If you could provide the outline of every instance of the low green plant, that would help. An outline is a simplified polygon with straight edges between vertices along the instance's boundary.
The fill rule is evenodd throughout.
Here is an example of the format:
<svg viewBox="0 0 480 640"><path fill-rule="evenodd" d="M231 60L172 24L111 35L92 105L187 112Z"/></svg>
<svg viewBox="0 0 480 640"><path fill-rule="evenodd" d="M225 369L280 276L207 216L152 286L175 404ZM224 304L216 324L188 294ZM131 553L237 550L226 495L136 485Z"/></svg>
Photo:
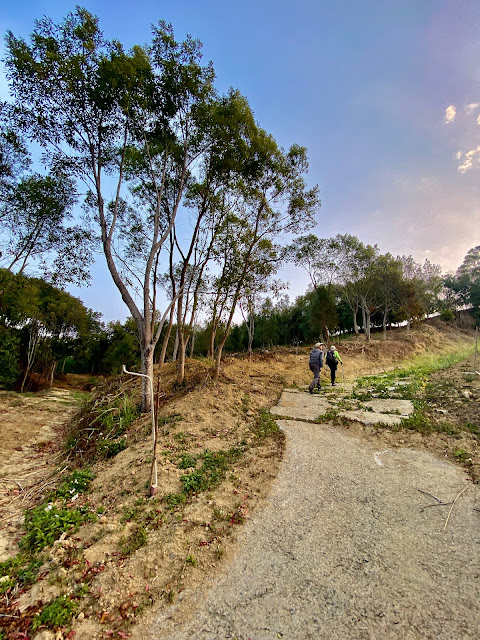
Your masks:
<svg viewBox="0 0 480 640"><path fill-rule="evenodd" d="M196 566L196 560L193 554L189 554L187 557L185 562L190 565L194 567Z"/></svg>
<svg viewBox="0 0 480 640"><path fill-rule="evenodd" d="M78 604L67 596L62 594L50 603L33 619L32 630L34 631L43 626L52 629L57 629L66 626L71 620L78 610Z"/></svg>
<svg viewBox="0 0 480 640"><path fill-rule="evenodd" d="M165 495L165 500L168 506L172 509L184 503L185 503L186 499L185 495L182 493L170 493Z"/></svg>
<svg viewBox="0 0 480 640"><path fill-rule="evenodd" d="M112 441L105 439L100 440L97 445L97 450L100 455L105 458L110 458L115 456L127 448L127 442L125 438L123 438Z"/></svg>
<svg viewBox="0 0 480 640"><path fill-rule="evenodd" d="M187 453L183 453L178 464L178 468L183 469L194 468L196 465L196 459L191 455Z"/></svg>
<svg viewBox="0 0 480 640"><path fill-rule="evenodd" d="M252 429L257 438L261 440L270 437L277 436L282 433L281 430L272 414L267 410L263 408L260 408L254 423Z"/></svg>
<svg viewBox="0 0 480 640"><path fill-rule="evenodd" d="M201 467L192 472L181 477L182 488L182 492L186 494L198 493L209 489L217 485L225 477L226 471L242 457L244 452L240 447L233 447L226 451L213 452L205 450Z"/></svg>
<svg viewBox="0 0 480 640"><path fill-rule="evenodd" d="M50 503L47 505L40 505L26 512L24 527L26 532L20 543L20 547L31 553L35 553L43 550L46 546L50 546L65 532L78 529L81 524L88 520L92 521L95 517L84 508L75 509L59 508Z"/></svg>
<svg viewBox="0 0 480 640"><path fill-rule="evenodd" d="M96 477L89 467L84 469L75 471L61 483L54 493L55 497L62 498L67 500L72 498L74 495L82 493L88 490L92 481Z"/></svg>
<svg viewBox="0 0 480 640"><path fill-rule="evenodd" d="M453 454L456 459L457 460L465 464L472 464L472 460L471 455L470 453L460 448L456 448L458 449L455 449Z"/></svg>
<svg viewBox="0 0 480 640"><path fill-rule="evenodd" d="M130 555L140 548L146 544L148 536L147 537L147 532L144 526L141 526L133 532L128 538L121 540L120 547L121 545L121 551L124 556Z"/></svg>

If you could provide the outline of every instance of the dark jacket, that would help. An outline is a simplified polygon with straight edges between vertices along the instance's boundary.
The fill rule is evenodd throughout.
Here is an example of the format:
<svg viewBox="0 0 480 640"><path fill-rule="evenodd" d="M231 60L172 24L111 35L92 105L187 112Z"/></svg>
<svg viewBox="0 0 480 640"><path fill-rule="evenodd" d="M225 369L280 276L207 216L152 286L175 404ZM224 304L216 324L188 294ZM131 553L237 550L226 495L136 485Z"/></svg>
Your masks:
<svg viewBox="0 0 480 640"><path fill-rule="evenodd" d="M309 364L318 364L321 368L323 365L323 360L324 356L323 351L317 348L315 348L311 350L310 355Z"/></svg>

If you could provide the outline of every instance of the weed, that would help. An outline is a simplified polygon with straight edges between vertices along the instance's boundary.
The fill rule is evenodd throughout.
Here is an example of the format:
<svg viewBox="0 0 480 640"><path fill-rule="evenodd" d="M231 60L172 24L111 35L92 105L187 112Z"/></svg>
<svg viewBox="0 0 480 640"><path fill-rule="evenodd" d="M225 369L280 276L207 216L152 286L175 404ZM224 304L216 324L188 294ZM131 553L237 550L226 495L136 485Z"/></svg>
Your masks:
<svg viewBox="0 0 480 640"><path fill-rule="evenodd" d="M147 540L147 533L146 528L142 526L132 533L128 538L121 541L121 551L124 556L129 555L133 553L140 548L146 544Z"/></svg>
<svg viewBox="0 0 480 640"><path fill-rule="evenodd" d="M95 476L90 469L86 468L86 469L75 471L61 483L55 492L54 496L68 500L72 498L74 495L82 493L88 490L89 487Z"/></svg>
<svg viewBox="0 0 480 640"><path fill-rule="evenodd" d="M186 499L184 494L182 494L170 493L165 496L165 500L168 506L173 509L174 508L184 503Z"/></svg>
<svg viewBox="0 0 480 640"><path fill-rule="evenodd" d="M480 438L480 425L470 422L466 422L465 425L465 429L469 431L476 436Z"/></svg>
<svg viewBox="0 0 480 640"><path fill-rule="evenodd" d="M122 515L120 521L123 525L127 522L135 521L138 519L139 513L139 509L136 507L132 507L124 506Z"/></svg>
<svg viewBox="0 0 480 640"><path fill-rule="evenodd" d="M250 408L250 404L251 400L250 395L247 393L242 397L241 402L241 410L243 414L247 414Z"/></svg>
<svg viewBox="0 0 480 640"><path fill-rule="evenodd" d="M319 416L315 421L320 423L332 420L335 420L339 413L339 409L335 408L330 408L323 414Z"/></svg>
<svg viewBox="0 0 480 640"><path fill-rule="evenodd" d="M186 494L198 493L209 489L217 485L225 476L227 470L231 466L243 456L244 450L238 447L233 447L226 451L212 452L206 449L203 455L203 462L200 468L189 474L186 474L181 477L182 487L182 492Z"/></svg>
<svg viewBox="0 0 480 640"><path fill-rule="evenodd" d="M189 554L186 559L185 562L185 563L190 565L194 567L196 567L196 561L195 557L191 554Z"/></svg>
<svg viewBox="0 0 480 640"><path fill-rule="evenodd" d="M453 454L457 461L462 462L462 463L471 465L472 461L471 454L464 450L460 448L454 450Z"/></svg>
<svg viewBox="0 0 480 640"><path fill-rule="evenodd" d="M100 440L97 446L97 450L100 455L105 458L110 458L115 456L119 453L127 448L127 443L125 437L120 439L112 442L105 439Z"/></svg>
<svg viewBox="0 0 480 640"><path fill-rule="evenodd" d="M183 453L178 464L178 468L183 469L194 468L196 465L196 460L194 457L187 453Z"/></svg>
<svg viewBox="0 0 480 640"><path fill-rule="evenodd" d="M170 604L172 604L175 602L176 596L177 595L175 591L171 590L169 590L169 592L167 594L167 599Z"/></svg>
<svg viewBox="0 0 480 640"><path fill-rule="evenodd" d="M282 433L275 419L269 411L263 408L262 407L259 411L252 429L257 438L261 440L270 437L277 436Z"/></svg>
<svg viewBox="0 0 480 640"><path fill-rule="evenodd" d="M26 512L24 527L26 532L25 536L20 540L20 547L32 553L43 550L47 546L52 545L54 541L60 537L62 533L73 529L76 530L84 522L88 520L92 520L96 517L84 508L74 509L60 509L54 506L50 502L47 506L43 505L38 506Z"/></svg>
<svg viewBox="0 0 480 640"><path fill-rule="evenodd" d="M43 626L53 629L55 629L66 626L78 610L78 604L65 595L61 595L54 600L44 608L42 612L35 617L32 624L32 628L34 631Z"/></svg>

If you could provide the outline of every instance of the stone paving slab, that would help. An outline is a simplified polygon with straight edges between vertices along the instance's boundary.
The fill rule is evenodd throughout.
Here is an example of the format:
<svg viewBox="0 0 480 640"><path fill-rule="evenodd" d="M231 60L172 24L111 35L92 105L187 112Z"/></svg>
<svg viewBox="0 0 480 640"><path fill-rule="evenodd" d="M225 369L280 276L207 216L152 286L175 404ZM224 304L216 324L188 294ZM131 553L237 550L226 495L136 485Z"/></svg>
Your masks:
<svg viewBox="0 0 480 640"><path fill-rule="evenodd" d="M337 414L341 417L367 425L373 425L381 423L391 426L400 425L402 418L402 416L376 412L359 410L352 410L350 411L344 411Z"/></svg>
<svg viewBox="0 0 480 640"><path fill-rule="evenodd" d="M312 395L307 392L289 391L283 391L277 405L269 411L274 415L300 420L315 421L320 415L324 414L331 405L328 399L318 393Z"/></svg>
<svg viewBox="0 0 480 640"><path fill-rule="evenodd" d="M395 399L375 399L370 401L362 402L362 405L372 408L375 413L397 413L401 416L410 416L414 411L413 403L409 400Z"/></svg>

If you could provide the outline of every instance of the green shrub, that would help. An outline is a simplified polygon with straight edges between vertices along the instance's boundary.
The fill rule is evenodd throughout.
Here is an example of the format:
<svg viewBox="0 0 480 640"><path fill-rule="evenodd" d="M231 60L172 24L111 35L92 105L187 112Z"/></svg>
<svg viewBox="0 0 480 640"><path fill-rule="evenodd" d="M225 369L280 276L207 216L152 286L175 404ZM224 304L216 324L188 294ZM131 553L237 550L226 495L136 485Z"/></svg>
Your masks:
<svg viewBox="0 0 480 640"><path fill-rule="evenodd" d="M125 438L124 438L114 441L105 440L105 439L99 441L97 447L98 452L102 457L109 458L116 456L119 453L127 448L127 442Z"/></svg>

